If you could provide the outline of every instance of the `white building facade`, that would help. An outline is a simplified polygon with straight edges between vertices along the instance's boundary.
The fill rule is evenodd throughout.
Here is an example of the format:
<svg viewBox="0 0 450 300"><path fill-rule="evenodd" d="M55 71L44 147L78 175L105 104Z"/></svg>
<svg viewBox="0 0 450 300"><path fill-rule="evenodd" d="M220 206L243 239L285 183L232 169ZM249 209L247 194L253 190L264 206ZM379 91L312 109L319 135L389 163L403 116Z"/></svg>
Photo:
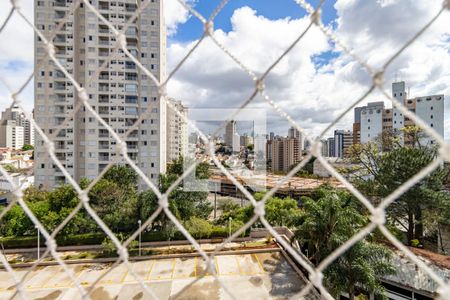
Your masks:
<svg viewBox="0 0 450 300"><path fill-rule="evenodd" d="M188 139L188 128L187 124L182 117L169 107L167 107L167 161L170 162L177 159L181 156L185 157L187 154L189 142ZM184 106L182 102L173 99L169 99L170 103L177 108L178 112L186 118L187 118L188 114L188 110L186 106Z"/></svg>
<svg viewBox="0 0 450 300"><path fill-rule="evenodd" d="M404 127L415 125L414 121L406 117L395 107L384 109L384 102L374 102L369 104L361 109L361 125L360 142L363 144L376 139L386 130L390 130L399 137L401 142L407 143L405 136L401 131ZM444 95L435 95L412 98L408 98L406 90L405 82L396 82L392 84L392 97L404 104L407 109L414 113L423 121L435 130L442 136L444 136ZM419 140L422 145L431 145L435 143L433 139L423 134Z"/></svg>
<svg viewBox="0 0 450 300"><path fill-rule="evenodd" d="M23 137L23 141L18 141L14 142L14 144L23 144L34 145L34 128L31 123L26 117L24 113L20 110L18 106L13 106L6 109L2 112L0 124L6 125L9 121L15 121L13 122L9 122L11 126L22 127L23 129L23 134L17 135ZM1 144L0 147L7 147L6 144L13 144L12 140ZM0 136L6 132L3 129L0 133ZM0 137L1 140L6 139L6 137ZM19 128L15 130L20 130Z"/></svg>
<svg viewBox="0 0 450 300"><path fill-rule="evenodd" d="M7 120L1 122L0 129L0 147L4 147L16 150L21 150L24 145L24 127L17 125L16 120Z"/></svg>
<svg viewBox="0 0 450 300"><path fill-rule="evenodd" d="M110 61L106 61L115 51L116 37L109 29L86 5L78 7L72 15L69 11L73 1L59 0L35 0L35 26L49 37L57 22L67 17L67 22L56 34L53 40L55 48L55 55L65 68L86 91L89 97L89 103L103 119L127 144L127 154L151 180L157 181L160 173L165 172L166 166L166 105L159 99L157 86L122 51L118 51ZM70 175L77 181L83 178L94 179L113 160L124 163L116 147L117 143L104 126L82 107L72 118L65 120L81 101L71 82L46 55L46 46L36 36L35 45L35 121L54 142L56 155ZM135 58L159 79L165 78L165 59L166 39L162 5L162 1L156 0L151 2L125 32L127 48ZM63 183L67 180L50 158L41 138L36 138L35 163L35 174L36 186L50 188ZM141 1L129 0L108 1L104 0L92 0L92 4L117 30L122 30L127 20L131 18L139 8ZM147 117L137 123L140 114L147 112ZM100 73L95 72L102 64L107 64Z"/></svg>

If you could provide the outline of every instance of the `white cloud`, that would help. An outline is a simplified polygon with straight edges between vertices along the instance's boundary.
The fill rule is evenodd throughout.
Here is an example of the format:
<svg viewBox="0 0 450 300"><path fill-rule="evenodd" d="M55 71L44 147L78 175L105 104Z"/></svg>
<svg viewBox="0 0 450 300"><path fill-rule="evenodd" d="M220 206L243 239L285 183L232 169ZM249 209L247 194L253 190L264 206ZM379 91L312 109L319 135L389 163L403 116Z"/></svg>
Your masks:
<svg viewBox="0 0 450 300"><path fill-rule="evenodd" d="M271 73L266 81L267 93L300 123L316 134L335 118L367 89L371 79L360 66L332 47L321 33L314 27ZM440 8L440 1L412 0L367 1L363 0L338 0L335 4L337 16L335 32L342 41L376 68L380 67L385 61L423 26ZM239 67L210 41L206 40L179 71L169 85L169 93L185 102L192 107L234 107L240 105L253 91L253 83ZM216 37L251 70L260 75L297 37L308 24L309 18L269 20L247 6L235 11L231 21L233 26L231 32L215 31ZM396 73L400 79L407 81L413 95L444 93L450 95L450 76L449 37L450 19L446 11L433 26L392 64L386 75L388 88ZM0 36L0 75L17 88L33 70L33 31L16 15ZM189 19L190 15L176 0L166 1L166 24L172 37L178 28ZM196 42L182 44L174 41L168 50L168 60L169 70L175 66ZM20 0L20 5L26 15L33 18L33 0ZM0 85L0 109L4 109L10 101L4 87ZM0 1L0 24L10 9L10 1ZM21 97L31 110L33 101L32 86ZM279 128L287 126L287 122L279 119L272 112L272 127ZM342 125L350 128L352 116L350 112ZM450 129L450 116L447 112L446 127ZM258 99L254 106L264 106L262 99ZM380 95L374 95L368 100L380 100ZM19 63L20 68L12 68L11 62Z"/></svg>
<svg viewBox="0 0 450 300"><path fill-rule="evenodd" d="M176 33L177 28L179 24L185 23L188 19L190 15L188 11L176 0L164 1L165 20L167 29L167 34L170 36ZM195 0L189 0L185 2L190 5L194 5Z"/></svg>
<svg viewBox="0 0 450 300"><path fill-rule="evenodd" d="M361 67L336 49L331 49L324 36L314 27L271 73L266 83L268 94L301 124L313 134L317 134L369 88L371 78ZM379 68L440 9L440 1L414 0L367 1L363 0L340 0L334 5L338 13L336 35L374 68ZM192 107L237 107L252 93L253 84L240 69L211 42L207 40L196 51L176 75L169 86L169 93L185 102ZM235 56L256 73L264 71L303 30L309 22L309 18L272 20L260 16L252 9L245 7L235 11L232 20L232 30L226 33L216 29L215 35ZM409 84L413 95L441 93L450 94L450 69L449 44L450 19L447 11L429 30L394 61L386 74L386 89L396 74ZM195 42L185 44L173 44L168 50L169 66L174 66ZM353 113L348 113L340 125L351 129ZM276 118L272 114L273 128L287 127L287 122ZM366 100L385 100L378 92ZM321 64L317 63L323 57Z"/></svg>

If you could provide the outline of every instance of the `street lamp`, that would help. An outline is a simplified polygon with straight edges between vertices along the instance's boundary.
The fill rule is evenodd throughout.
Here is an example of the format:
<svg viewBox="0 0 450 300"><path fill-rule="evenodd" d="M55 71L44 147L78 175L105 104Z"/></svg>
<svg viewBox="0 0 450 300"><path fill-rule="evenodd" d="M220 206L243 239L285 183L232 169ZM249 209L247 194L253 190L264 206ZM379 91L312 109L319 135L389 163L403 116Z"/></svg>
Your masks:
<svg viewBox="0 0 450 300"><path fill-rule="evenodd" d="M141 228L141 222L142 224L141 220L138 220L139 230L139 256L141 256L141 230L140 226Z"/></svg>
<svg viewBox="0 0 450 300"><path fill-rule="evenodd" d="M232 217L229 217L229 237L231 237L231 231Z"/></svg>
<svg viewBox="0 0 450 300"><path fill-rule="evenodd" d="M38 227L39 226L35 226L35 227L37 230L37 258L39 262L40 259L40 231Z"/></svg>

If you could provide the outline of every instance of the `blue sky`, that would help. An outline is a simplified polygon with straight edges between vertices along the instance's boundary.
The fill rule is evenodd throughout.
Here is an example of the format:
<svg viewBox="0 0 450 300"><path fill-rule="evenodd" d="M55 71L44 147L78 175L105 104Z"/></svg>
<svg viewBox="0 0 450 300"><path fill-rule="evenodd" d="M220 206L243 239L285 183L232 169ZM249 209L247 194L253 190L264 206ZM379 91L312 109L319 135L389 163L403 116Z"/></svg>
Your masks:
<svg viewBox="0 0 450 300"><path fill-rule="evenodd" d="M235 10L242 7L247 6L257 11L257 14L272 20L287 18L293 19L297 19L305 16L305 10L293 0L277 0L274 6L274 0L234 0L228 2L215 19L215 29L221 29L226 32L231 31L231 18ZM202 23L196 17L191 17L186 23L179 27L176 34L170 39L179 42L185 42L194 40L201 36L203 29ZM195 9L201 13L204 17L209 17L221 0L202 0L196 2ZM334 1L325 1L322 11L323 22L327 24L336 19L336 11L334 8ZM319 0L309 1L314 6L318 5Z"/></svg>
<svg viewBox="0 0 450 300"><path fill-rule="evenodd" d="M367 89L370 79L366 72L325 38L314 26L300 43L281 62L268 78L266 83L267 93L302 126L314 135L322 130ZM322 20L347 48L351 49L377 69L404 43L432 18L441 7L441 0L326 0L322 10ZM270 65L298 36L309 23L304 9L293 0L230 0L215 19L216 38L245 65L257 73ZM172 79L169 85L170 96L181 100L190 107L222 107L224 102L231 107L238 107L252 90L253 84L243 71L212 43L206 39ZM429 30L394 61L386 74L386 90L396 74L410 86L412 96L421 96L429 94L450 94L450 21L449 12L445 12ZM33 31L16 15L0 36L0 74L16 90L27 78L33 69ZM166 23L172 24L172 34L168 39L167 65L172 67L183 58L203 32L202 24L196 17L186 18L185 10L181 7L166 11ZM203 16L208 17L222 0L185 0L193 4ZM21 98L27 110L33 109L33 85L31 84L22 93ZM10 104L9 93L0 87L0 111ZM33 19L33 0L21 0L31 5L22 5L22 13ZM0 21L4 19L10 7L9 1L0 1ZM450 137L450 106L446 100L446 138ZM285 132L288 124L283 120L273 119L281 134ZM342 128L351 128L352 112L342 120ZM380 94L374 93L364 102L385 100ZM305 0L313 6L317 6L320 0ZM232 28L231 17L236 27ZM167 0L168 4L177 0Z"/></svg>

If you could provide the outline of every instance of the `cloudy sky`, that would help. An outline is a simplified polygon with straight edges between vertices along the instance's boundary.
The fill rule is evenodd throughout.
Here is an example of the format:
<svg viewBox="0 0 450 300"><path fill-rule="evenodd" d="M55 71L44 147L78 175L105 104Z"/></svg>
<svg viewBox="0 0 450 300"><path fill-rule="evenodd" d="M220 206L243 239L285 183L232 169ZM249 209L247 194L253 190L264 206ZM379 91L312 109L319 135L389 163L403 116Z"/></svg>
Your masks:
<svg viewBox="0 0 450 300"><path fill-rule="evenodd" d="M367 90L371 80L367 73L324 36L317 28L313 27L294 49L280 63L269 75L266 82L267 94L313 136L318 134ZM442 0L328 0L323 8L322 18L324 22L344 44L375 68L379 68L410 38L440 10ZM309 25L309 19L302 8L293 0L231 0L216 18L214 34L223 45L248 68L257 74L262 74L300 34ZM254 84L245 72L207 38L180 69L169 83L168 95L183 101L191 108L232 108L240 106L253 92ZM389 91L391 82L396 78L407 82L412 97L433 94L445 94L447 103L450 95L450 12L445 12L426 33L396 59L387 71L385 88ZM18 87L33 70L33 43L32 30L16 16L0 36L0 76L4 78L14 87ZM202 24L172 0L166 0L166 19L169 33L167 55L169 72L175 67L202 35ZM262 98L258 97L251 103L251 107L267 108L268 129L279 134L286 134L288 123L277 116ZM220 0L191 0L196 9L205 16L209 16ZM33 95L31 85L21 96L28 110L33 108ZM341 129L351 129L353 113L349 113L335 128ZM10 101L4 87L0 85L0 109L4 109ZM20 0L20 4L25 14L32 18L32 0ZM0 25L6 16L10 6L9 1L3 0L0 4ZM446 104L446 139L450 138L450 107ZM374 93L364 102L386 100L378 93ZM318 0L309 2L315 6Z"/></svg>

